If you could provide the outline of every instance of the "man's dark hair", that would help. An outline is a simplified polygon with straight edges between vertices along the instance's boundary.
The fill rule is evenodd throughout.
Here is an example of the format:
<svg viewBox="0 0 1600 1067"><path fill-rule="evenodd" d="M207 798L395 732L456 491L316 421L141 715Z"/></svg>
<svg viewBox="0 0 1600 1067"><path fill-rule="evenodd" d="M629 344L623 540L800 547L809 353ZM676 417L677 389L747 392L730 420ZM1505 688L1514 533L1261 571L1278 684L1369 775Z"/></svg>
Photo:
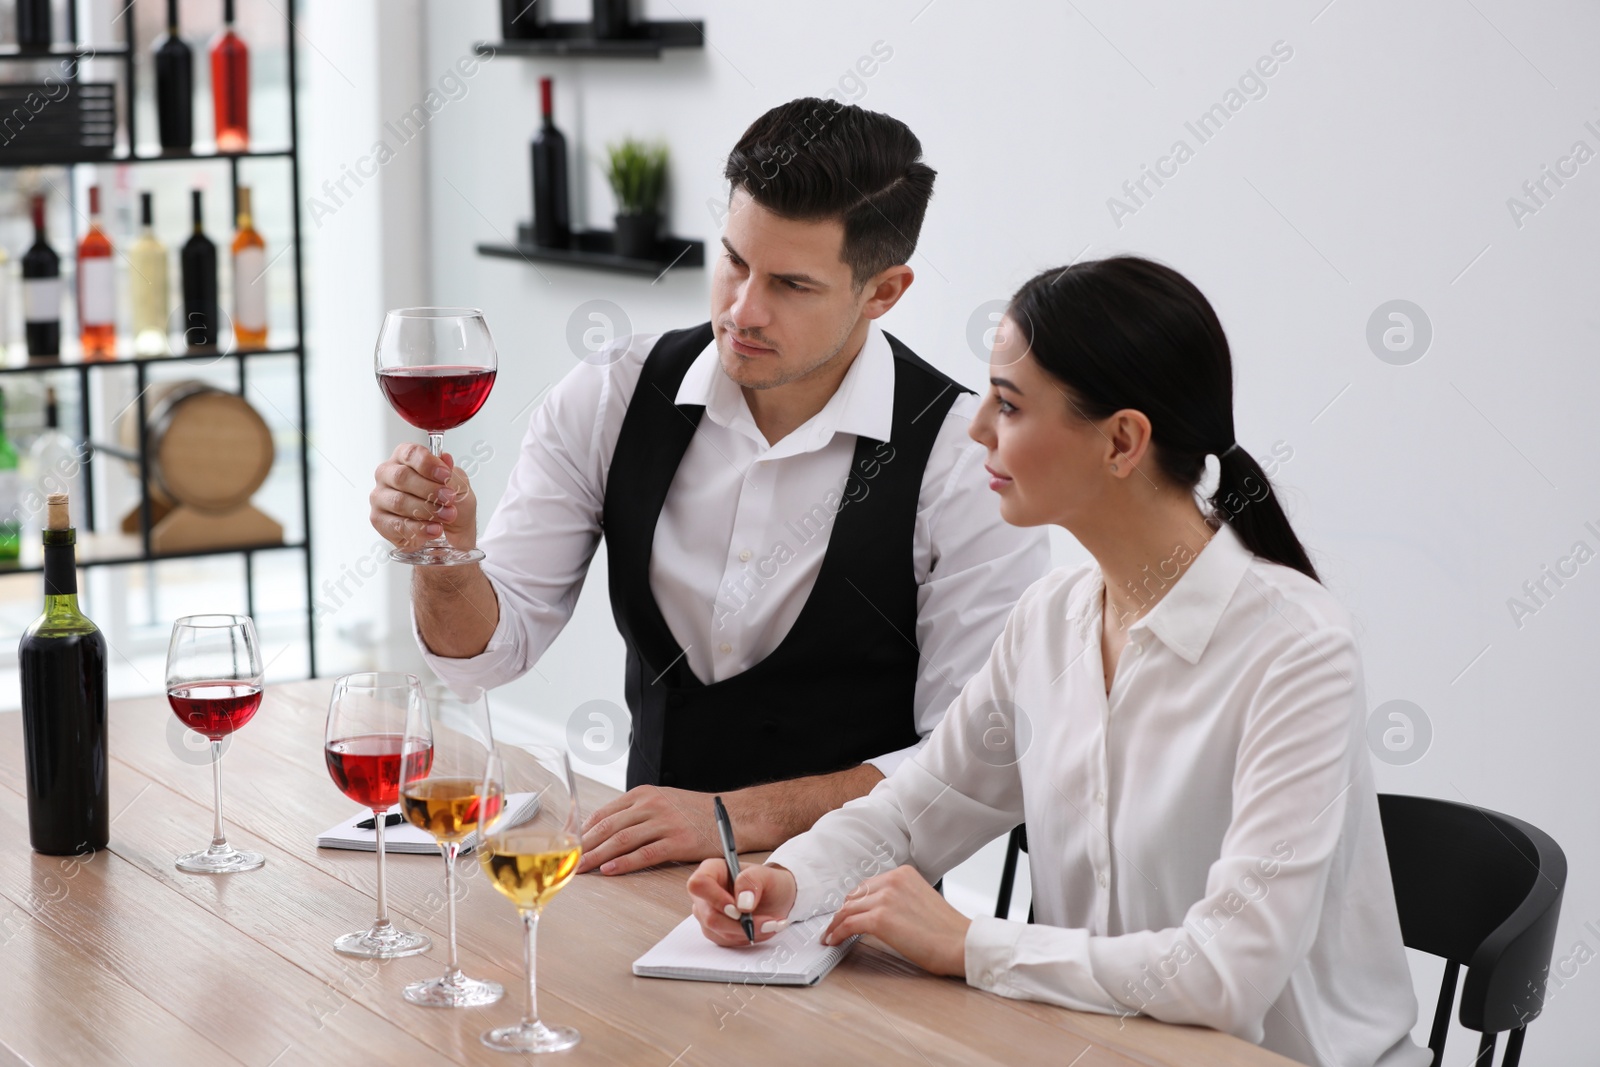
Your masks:
<svg viewBox="0 0 1600 1067"><path fill-rule="evenodd" d="M851 269L856 290L885 267L906 263L914 251L937 172L921 161L921 143L905 124L889 116L831 99L806 97L772 108L750 125L729 154L724 174L734 189L742 188L762 207L782 217L799 221L841 220L844 230L841 258Z"/></svg>

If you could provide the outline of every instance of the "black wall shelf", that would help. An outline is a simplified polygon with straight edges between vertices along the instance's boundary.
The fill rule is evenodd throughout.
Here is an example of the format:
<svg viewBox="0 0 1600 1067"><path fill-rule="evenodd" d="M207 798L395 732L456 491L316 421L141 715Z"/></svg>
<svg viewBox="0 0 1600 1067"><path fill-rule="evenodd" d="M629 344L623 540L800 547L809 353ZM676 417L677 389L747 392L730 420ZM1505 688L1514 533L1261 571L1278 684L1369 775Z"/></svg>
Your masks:
<svg viewBox="0 0 1600 1067"><path fill-rule="evenodd" d="M593 36L593 24L589 22L554 22L536 27L538 35L493 42L480 42L474 47L478 55L561 56L602 58L659 58L665 48L702 48L704 43L704 23L700 21L657 21L632 24L633 37L599 39Z"/></svg>
<svg viewBox="0 0 1600 1067"><path fill-rule="evenodd" d="M670 236L661 238L656 255L645 260L618 255L613 249L613 232L598 230L574 231L572 245L563 248L541 247L532 242L529 224L523 223L518 227L518 241L515 245L486 243L477 245L477 253L483 256L553 263L620 273L657 276L673 268L704 267L704 244L700 241Z"/></svg>

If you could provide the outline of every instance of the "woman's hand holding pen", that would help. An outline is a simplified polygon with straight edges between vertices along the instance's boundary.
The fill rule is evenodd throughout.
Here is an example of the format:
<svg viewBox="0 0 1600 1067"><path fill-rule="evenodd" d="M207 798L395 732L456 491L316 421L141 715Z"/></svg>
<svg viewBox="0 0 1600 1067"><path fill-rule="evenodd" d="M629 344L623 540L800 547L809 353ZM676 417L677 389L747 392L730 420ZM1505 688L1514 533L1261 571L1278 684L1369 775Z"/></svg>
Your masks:
<svg viewBox="0 0 1600 1067"><path fill-rule="evenodd" d="M795 901L796 887L794 876L785 868L768 865L742 865L735 883L737 897L728 890L728 866L724 859L704 860L688 880L687 887L692 903L692 910L707 938L720 945L731 947L750 944L739 920L741 911L753 914L756 943L769 939L788 925L787 917Z"/></svg>
<svg viewBox="0 0 1600 1067"><path fill-rule="evenodd" d="M853 934L871 934L910 961L934 974L965 977L965 939L972 920L957 910L911 866L901 866L866 879L849 894L820 937L824 944L839 944Z"/></svg>

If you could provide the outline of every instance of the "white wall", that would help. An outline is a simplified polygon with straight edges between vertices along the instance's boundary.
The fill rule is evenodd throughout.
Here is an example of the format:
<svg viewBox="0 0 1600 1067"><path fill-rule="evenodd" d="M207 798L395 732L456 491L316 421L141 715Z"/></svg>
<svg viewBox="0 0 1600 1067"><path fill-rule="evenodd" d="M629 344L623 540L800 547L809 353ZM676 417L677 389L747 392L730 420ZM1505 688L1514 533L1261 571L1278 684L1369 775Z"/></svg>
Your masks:
<svg viewBox="0 0 1600 1067"><path fill-rule="evenodd" d="M1279 490L1321 573L1361 622L1371 704L1412 700L1431 722L1432 742L1408 765L1377 764L1380 789L1464 800L1515 814L1549 830L1565 847L1572 867L1556 958L1599 947L1600 853L1596 849L1596 628L1600 563L1583 566L1533 616L1514 623L1507 600L1581 541L1600 549L1600 495L1592 459L1600 161L1581 166L1536 214L1514 221L1506 201L1580 140L1600 151L1600 80L1590 52L1600 17L1594 4L1346 0L1295 3L961 4L952 0L774 5L645 1L650 16L704 18L710 46L649 62L492 59L431 119L418 213L390 207L382 233L355 223L323 271L312 305L325 329L318 356L353 392L320 404L318 434L339 436L356 483L396 440L364 368L376 326L368 272L402 270L391 240L427 272L427 300L483 306L502 350L502 375L488 406L451 443L493 452L477 481L487 502L501 491L532 401L572 366L567 319L584 300L614 300L641 332L691 324L706 317L707 273L676 271L657 282L477 257L475 243L507 239L531 210L526 142L537 120L537 76L557 77L557 117L577 156L579 219L607 226L611 199L590 158L621 134L664 135L673 150L672 230L714 242L722 160L744 126L774 103L831 89L908 122L941 175L914 266L919 280L885 324L927 358L976 387L984 371L963 340L971 311L1049 265L1126 250L1162 258L1191 276L1219 309L1235 349L1239 440L1260 457L1282 441L1294 454L1279 470ZM621 700L621 644L611 626L601 557L571 625L536 671L499 694L500 714L556 729L586 699ZM1600 969L1568 960L1530 1037L1530 1063L1590 1063ZM386 40L385 72L421 58L422 91L498 28L495 3L424 3L422 45ZM1434 330L1426 356L1403 367L1379 360L1365 338L1370 315L1397 297L1421 305ZM1185 129L1280 40L1293 54L1206 144ZM326 476L319 484L322 530L337 522L347 550L367 542L364 498ZM1106 202L1183 138L1195 154L1131 213L1115 219ZM335 158L365 150L374 114L342 115L331 98L317 115L354 138ZM893 56L855 83L846 73L881 40ZM1426 1029L1436 970L1418 960ZM1078 562L1083 550L1062 535L1057 562ZM357 291L366 304L345 323L336 310ZM403 638L403 589L385 607ZM356 52L361 39L341 35L318 43ZM556 16L576 17L585 4L557 3ZM391 92L377 116L400 112ZM1458 1031L1455 1062L1472 1046Z"/></svg>

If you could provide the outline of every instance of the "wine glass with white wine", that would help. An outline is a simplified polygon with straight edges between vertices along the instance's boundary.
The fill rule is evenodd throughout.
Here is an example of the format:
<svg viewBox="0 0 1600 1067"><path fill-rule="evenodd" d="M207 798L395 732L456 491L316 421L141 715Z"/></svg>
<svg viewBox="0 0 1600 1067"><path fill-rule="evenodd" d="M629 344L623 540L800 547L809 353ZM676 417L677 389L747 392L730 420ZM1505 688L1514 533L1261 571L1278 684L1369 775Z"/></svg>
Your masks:
<svg viewBox="0 0 1600 1067"><path fill-rule="evenodd" d="M485 1031L480 1038L485 1045L496 1050L523 1053L553 1052L573 1047L581 1040L578 1030L568 1026L550 1026L539 1019L537 1008L536 969L537 926L544 907L574 877L581 854L581 821L574 776L568 755L564 748L539 744L503 749L492 756L481 795L535 793L540 804L534 818L511 825L513 803L501 803L496 819L490 822L479 854L480 864L493 886L515 904L524 926L524 953L528 988L525 1015L519 1023Z"/></svg>

